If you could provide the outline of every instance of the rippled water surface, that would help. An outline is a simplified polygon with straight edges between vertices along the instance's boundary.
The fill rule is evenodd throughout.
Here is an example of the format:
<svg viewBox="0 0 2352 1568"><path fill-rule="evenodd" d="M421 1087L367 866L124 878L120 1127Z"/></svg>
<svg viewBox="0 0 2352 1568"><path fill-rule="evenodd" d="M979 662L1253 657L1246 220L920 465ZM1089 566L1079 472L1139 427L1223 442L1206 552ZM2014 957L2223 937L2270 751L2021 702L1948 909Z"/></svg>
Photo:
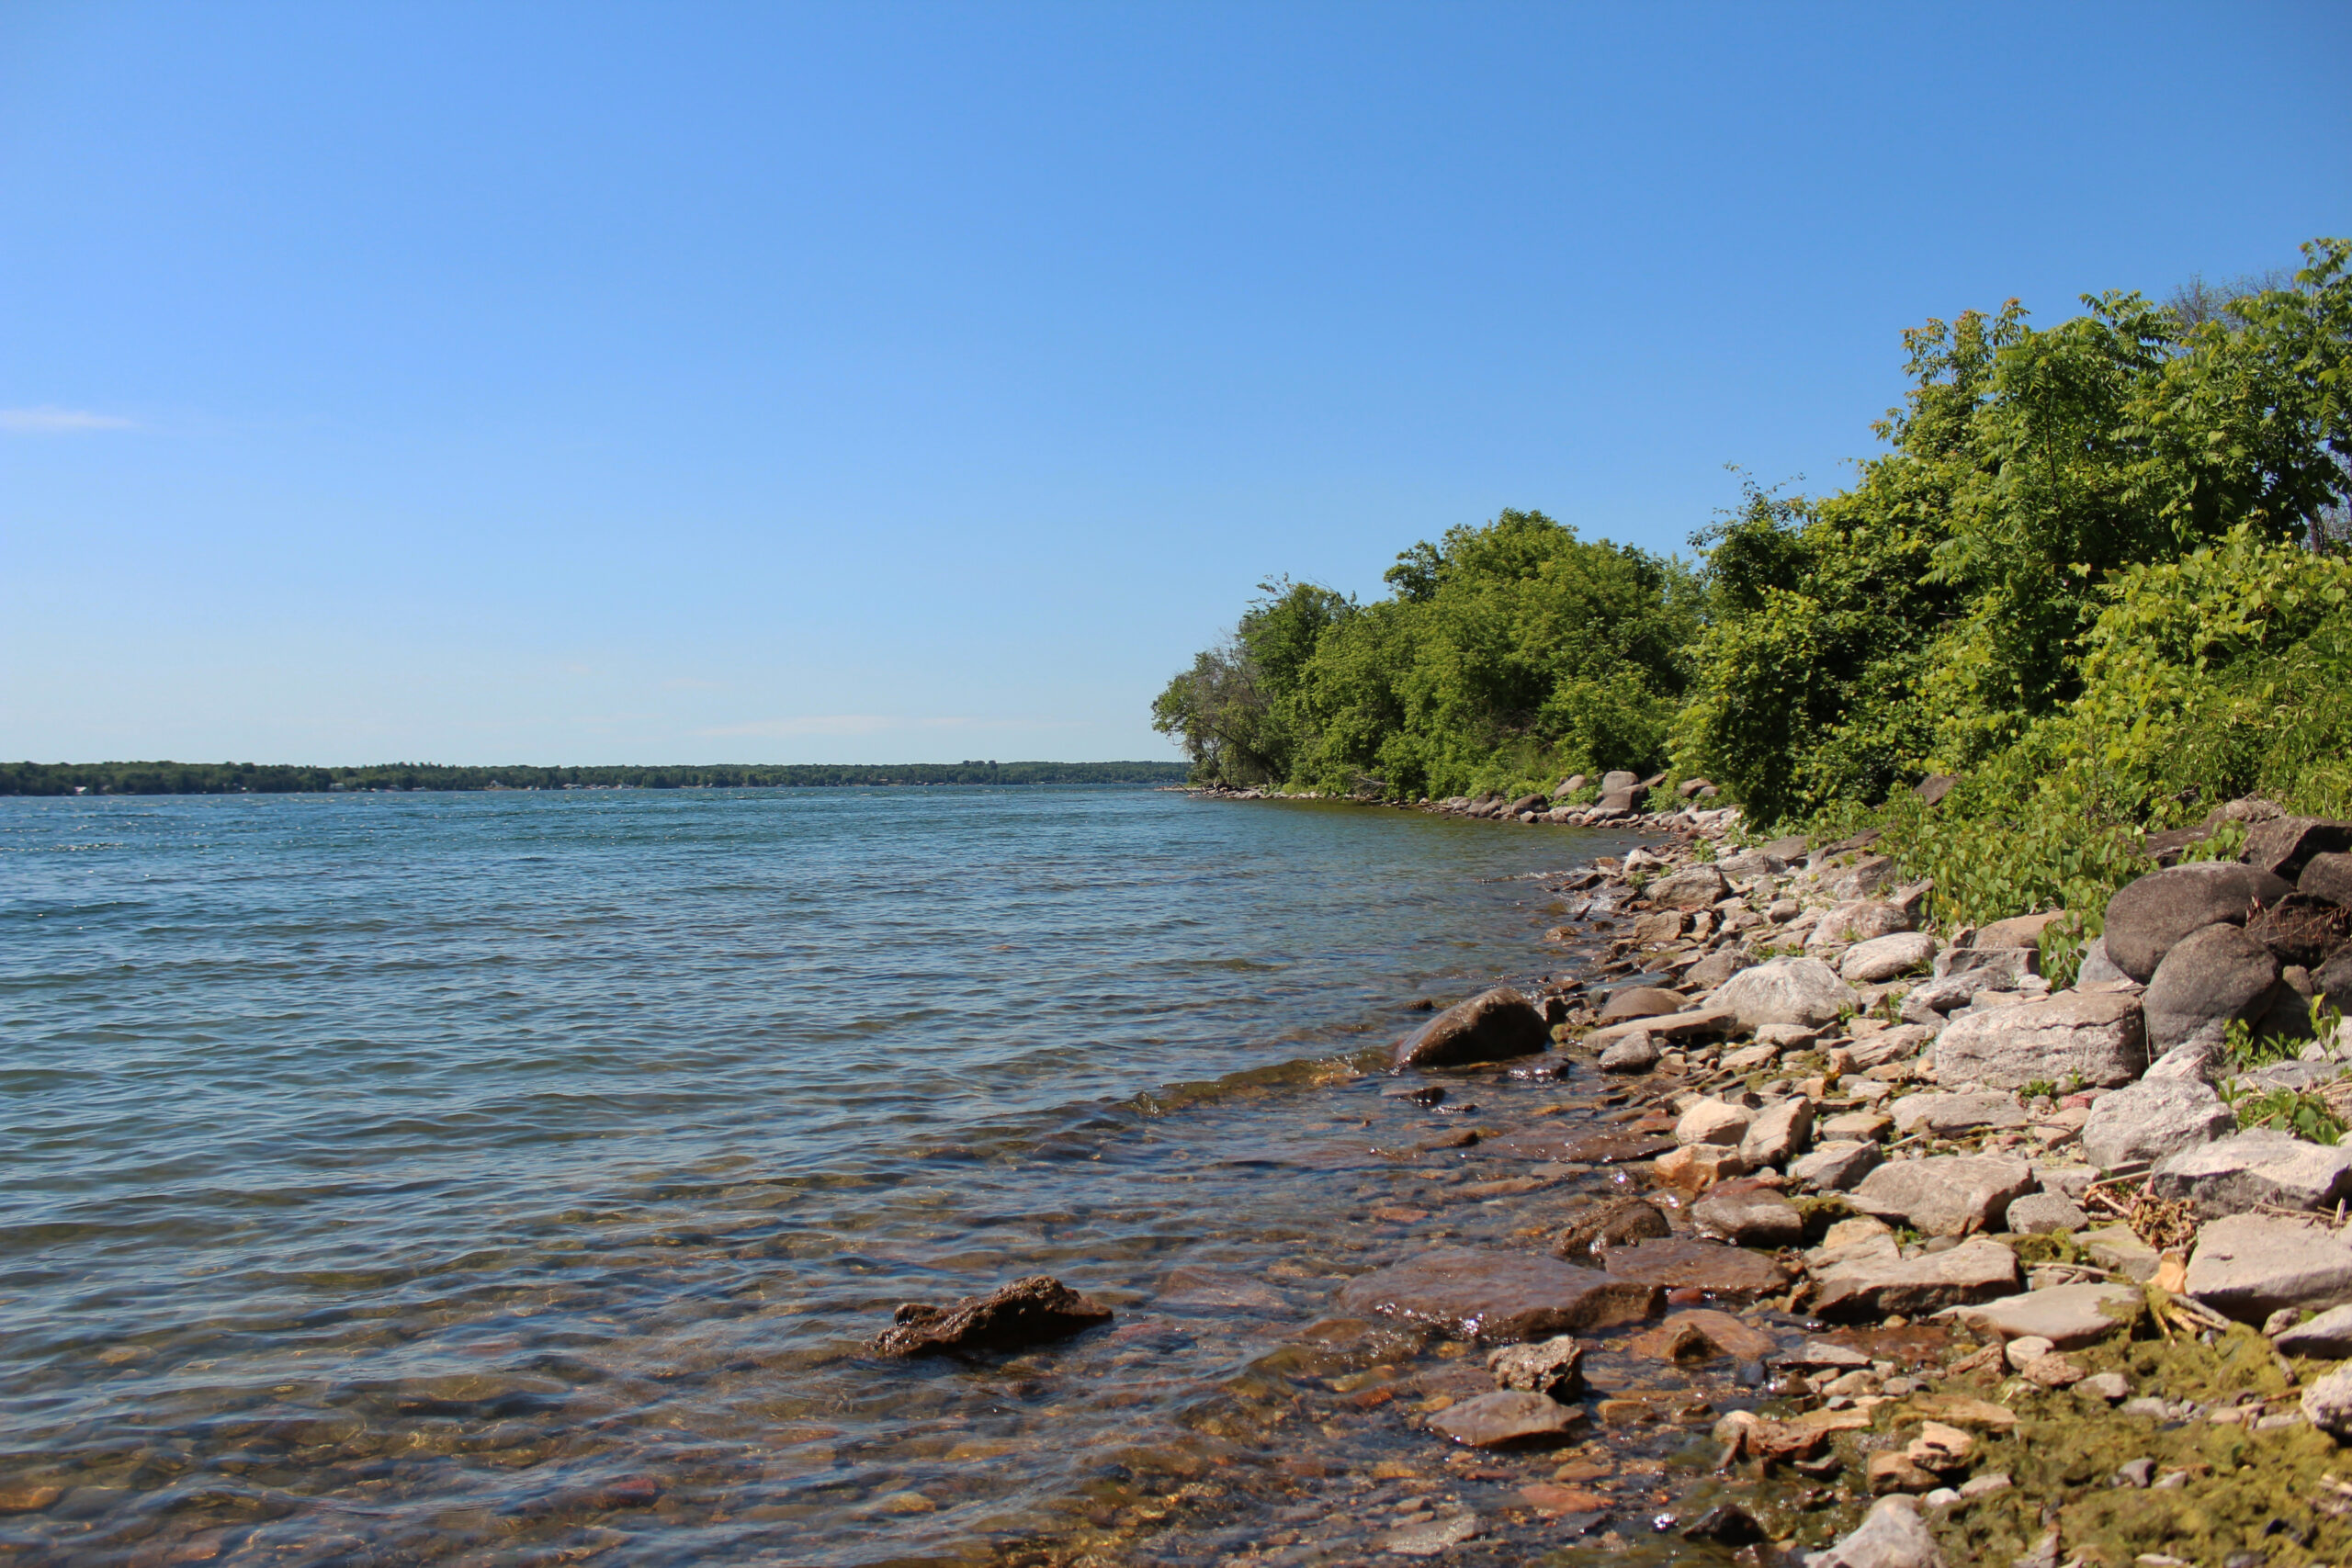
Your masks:
<svg viewBox="0 0 2352 1568"><path fill-rule="evenodd" d="M1543 967L1546 894L1526 877L1617 845L1588 836L1329 806L1213 803L1148 790L956 789L0 800L0 1550L36 1562L563 1562L853 1563L967 1559L1103 1521L1107 1485L1172 1495L1236 1462L1295 1460L1303 1442L1250 1416L1250 1371L1317 1319L1336 1283L1396 1250L1368 1207L1463 1177L1374 1146L1428 1132L1341 1061L1410 1027L1410 1002ZM948 1298L1043 1270L1116 1307L1112 1328L1010 1361L886 1364L860 1353L899 1300Z"/></svg>

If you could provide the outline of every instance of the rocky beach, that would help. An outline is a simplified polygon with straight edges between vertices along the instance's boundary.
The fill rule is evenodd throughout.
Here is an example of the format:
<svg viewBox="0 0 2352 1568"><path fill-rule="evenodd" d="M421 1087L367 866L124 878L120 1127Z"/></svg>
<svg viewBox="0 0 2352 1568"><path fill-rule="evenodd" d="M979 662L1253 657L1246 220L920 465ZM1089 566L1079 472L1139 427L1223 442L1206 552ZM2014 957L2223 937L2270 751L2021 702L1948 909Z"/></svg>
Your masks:
<svg viewBox="0 0 2352 1568"><path fill-rule="evenodd" d="M1205 1560L1280 1564L1381 1557L1489 1562L1630 1555L1637 1561L1883 1568L1990 1563L2305 1568L2352 1555L2352 1240L2344 1228L2352 1151L2313 1137L2297 1104L2352 1110L2352 1037L2319 998L2342 987L2352 824L2299 818L2251 798L2212 814L2244 829L2234 859L2182 861L2211 831L2150 845L2165 865L2122 888L2065 981L2043 974L2044 911L1953 931L1928 919L1933 887L1906 882L1871 840L1746 841L1736 808L1710 809L1703 780L1670 803L1631 774L1565 781L1554 797L1435 801L1420 809L1524 825L1639 826L1640 847L1543 881L1550 970L1449 1004L1363 1068L1388 1115L1368 1161L1421 1165L1422 1184L1369 1210L1396 1237L1234 1396L1258 1429L1304 1413L1285 1471L1298 1492L1246 1540L1215 1531L1235 1501L1144 1505L1106 1533L1027 1561Z"/></svg>

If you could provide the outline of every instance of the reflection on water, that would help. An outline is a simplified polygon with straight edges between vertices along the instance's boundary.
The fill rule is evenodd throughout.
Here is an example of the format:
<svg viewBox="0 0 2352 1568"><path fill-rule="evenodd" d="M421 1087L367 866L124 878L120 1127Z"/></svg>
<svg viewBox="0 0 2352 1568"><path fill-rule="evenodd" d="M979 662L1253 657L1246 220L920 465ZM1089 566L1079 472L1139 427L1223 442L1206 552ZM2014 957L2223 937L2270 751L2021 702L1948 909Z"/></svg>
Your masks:
<svg viewBox="0 0 2352 1568"><path fill-rule="evenodd" d="M1170 1559L1238 1550L1325 1472L1425 1447L1385 1401L1332 1385L1405 1354L1357 1327L1315 1328L1339 1282L1434 1235L1507 1240L1600 1179L1422 1145L1466 1119L1384 1100L1345 1060L1410 1025L1409 1002L1540 966L1548 898L1526 875L1614 845L1577 835L1338 807L1216 805L1144 790L966 790L0 801L0 1549L33 1562L881 1562L979 1558L1009 1542L1193 1521L1162 1543ZM985 1365L876 1363L860 1348L900 1299L949 1299L1028 1272L1053 1272L1119 1310L1114 1325L1067 1345ZM1487 1122L1590 1109L1591 1083L1481 1084ZM1517 1177L1508 1201L1457 1189Z"/></svg>

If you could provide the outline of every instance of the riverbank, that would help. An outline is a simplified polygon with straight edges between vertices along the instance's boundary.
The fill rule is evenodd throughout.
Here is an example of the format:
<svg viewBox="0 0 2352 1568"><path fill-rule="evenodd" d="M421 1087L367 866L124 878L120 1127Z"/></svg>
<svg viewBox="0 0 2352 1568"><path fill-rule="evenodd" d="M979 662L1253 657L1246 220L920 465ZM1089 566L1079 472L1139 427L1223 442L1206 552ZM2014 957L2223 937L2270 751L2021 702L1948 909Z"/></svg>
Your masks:
<svg viewBox="0 0 2352 1568"><path fill-rule="evenodd" d="M1388 1094L1442 1108L1532 1078L1599 1091L1518 1126L1466 1125L1419 1147L1479 1172L1418 1216L1441 1225L1466 1202L1508 1214L1493 1242L1398 1251L1336 1293L1338 1313L1301 1337L1339 1348L1285 1363L1284 1384L1373 1395L1409 1434L1389 1528L1367 1532L1358 1511L1299 1519L1231 1560L1299 1564L1362 1552L1500 1562L1535 1544L1653 1561L1964 1562L2332 1563L2352 1556L2352 1490L2339 1485L2337 1435L2352 1430L2342 1357L2352 1348L2352 1259L2337 1206L2352 1183L2352 1151L2237 1123L2250 1095L2345 1092L2339 1038L2264 1068L2231 1061L2216 1025L2253 1001L2167 955L2289 938L2225 897L2186 908L2221 881L2280 904L2288 878L2327 885L2333 829L2249 806L2248 863L2165 871L2125 892L2109 930L2138 979L2097 948L2072 987L2041 976L2037 916L1964 931L1920 931L1925 886L1900 886L1868 842L1737 844L1736 813L1690 809L1649 819L1660 840L1544 886L1560 898L1546 941L1590 958L1582 973L1487 995L1400 1045L1397 1058L1450 1064L1398 1070ZM1525 1339L1589 1369L1535 1395L1504 1346ZM2270 1010L2311 987L2312 968L2272 960ZM1532 804L1493 816L1543 821Z"/></svg>

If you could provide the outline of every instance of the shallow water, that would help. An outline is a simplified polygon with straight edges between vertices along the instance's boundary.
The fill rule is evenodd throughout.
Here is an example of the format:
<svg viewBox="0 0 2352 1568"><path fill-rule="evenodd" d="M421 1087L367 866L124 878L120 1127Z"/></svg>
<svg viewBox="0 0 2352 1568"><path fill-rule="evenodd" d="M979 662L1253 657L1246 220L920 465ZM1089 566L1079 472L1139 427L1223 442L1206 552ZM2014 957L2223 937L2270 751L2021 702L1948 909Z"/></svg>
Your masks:
<svg viewBox="0 0 2352 1568"><path fill-rule="evenodd" d="M1342 1398L1345 1368L1397 1364L1394 1346L1315 1347L1336 1286L1430 1236L1509 1238L1547 1198L1444 1204L1448 1190L1504 1168L1416 1146L1462 1119L1387 1101L1345 1059L1412 1026L1411 1002L1561 966L1536 939L1558 908L1531 873L1566 869L1623 840L1307 803L1223 804L1144 790L944 789L0 800L0 1551L35 1562L962 1562L1183 1513L1193 1533L1159 1530L1168 1562L1240 1551L1282 1523L1253 1477L1311 1483L1351 1443L1363 1461L1427 1445L1374 1398ZM954 1298L1028 1272L1052 1272L1118 1309L1112 1328L1010 1361L888 1365L860 1353L899 1300ZM1576 1086L1495 1081L1478 1115L1588 1109Z"/></svg>

